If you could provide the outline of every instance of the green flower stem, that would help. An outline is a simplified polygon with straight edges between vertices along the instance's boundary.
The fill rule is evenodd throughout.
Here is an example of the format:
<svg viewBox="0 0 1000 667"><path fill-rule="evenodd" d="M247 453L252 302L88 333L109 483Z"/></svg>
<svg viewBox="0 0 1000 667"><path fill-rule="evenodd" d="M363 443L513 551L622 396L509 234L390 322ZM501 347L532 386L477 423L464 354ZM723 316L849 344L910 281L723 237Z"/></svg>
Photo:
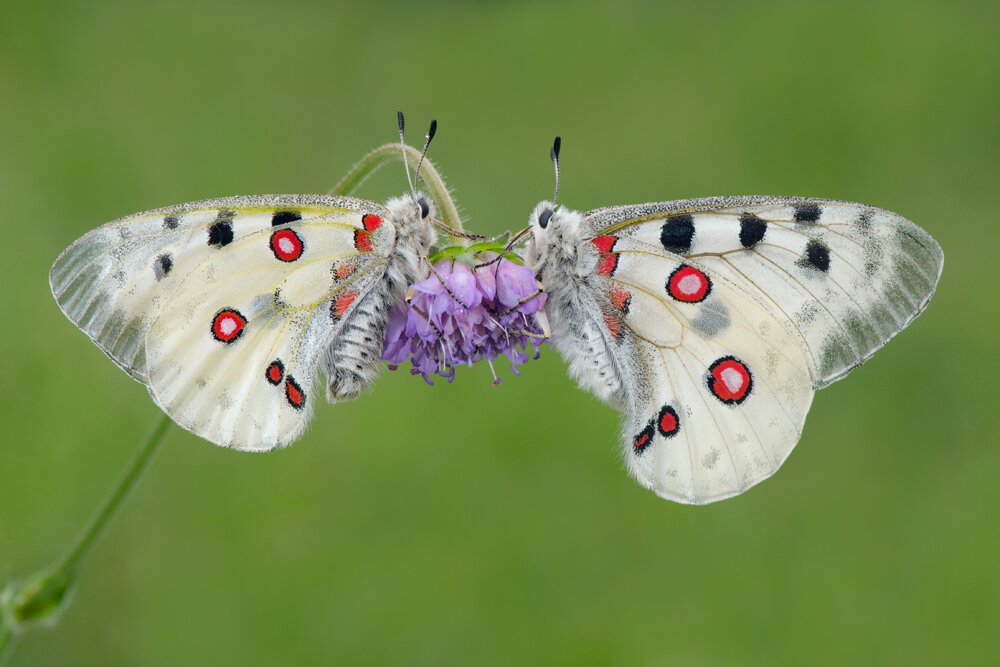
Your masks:
<svg viewBox="0 0 1000 667"><path fill-rule="evenodd" d="M0 665L5 664L10 654L13 652L14 646L12 631L8 628L6 623L0 624Z"/></svg>
<svg viewBox="0 0 1000 667"><path fill-rule="evenodd" d="M363 157L334 187L330 192L331 194L350 195L369 177L376 171L390 161L404 159L400 144L392 143L376 148ZM420 175L427 187L430 195L436 204L441 221L458 232L464 232L457 208L440 174L428 159L424 158L420 170ZM404 145L408 160L414 167L420 160L421 152L412 147Z"/></svg>
<svg viewBox="0 0 1000 667"><path fill-rule="evenodd" d="M149 432L120 476L114 488L91 518L84 530L66 555L52 567L35 574L23 581L11 581L0 594L0 665L13 650L16 637L32 627L55 624L67 603L80 561L104 530L117 509L132 489L173 423L165 414Z"/></svg>
<svg viewBox="0 0 1000 667"><path fill-rule="evenodd" d="M74 572L79 561L106 526L109 520L133 487L173 423L165 413L149 432L121 475L115 487L99 509L92 517L87 527L76 543L55 569Z"/></svg>

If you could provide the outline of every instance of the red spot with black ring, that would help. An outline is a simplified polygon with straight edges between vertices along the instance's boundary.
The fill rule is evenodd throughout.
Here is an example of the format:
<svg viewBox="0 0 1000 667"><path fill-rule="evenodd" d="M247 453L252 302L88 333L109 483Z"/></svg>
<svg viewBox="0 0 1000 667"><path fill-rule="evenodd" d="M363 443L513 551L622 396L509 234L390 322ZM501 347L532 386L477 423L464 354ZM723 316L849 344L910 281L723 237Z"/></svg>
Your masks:
<svg viewBox="0 0 1000 667"><path fill-rule="evenodd" d="M296 260L302 255L304 247L302 240L296 233L290 229L283 229L274 232L271 236L270 241L270 247L276 258L285 262L291 262Z"/></svg>
<svg viewBox="0 0 1000 667"><path fill-rule="evenodd" d="M746 364L735 357L729 356L719 359L710 366L707 378L708 387L713 395L722 402L728 404L740 404L749 396L752 390L753 382L752 374Z"/></svg>
<svg viewBox="0 0 1000 667"><path fill-rule="evenodd" d="M681 302L694 303L703 301L711 291L711 282L705 274L696 268L686 265L680 265L669 277L667 283L667 290L671 297Z"/></svg>
<svg viewBox="0 0 1000 667"><path fill-rule="evenodd" d="M242 334L247 324L247 320L238 310L227 308L219 311L213 319L211 329L213 337L217 340L224 343L229 344L238 339Z"/></svg>

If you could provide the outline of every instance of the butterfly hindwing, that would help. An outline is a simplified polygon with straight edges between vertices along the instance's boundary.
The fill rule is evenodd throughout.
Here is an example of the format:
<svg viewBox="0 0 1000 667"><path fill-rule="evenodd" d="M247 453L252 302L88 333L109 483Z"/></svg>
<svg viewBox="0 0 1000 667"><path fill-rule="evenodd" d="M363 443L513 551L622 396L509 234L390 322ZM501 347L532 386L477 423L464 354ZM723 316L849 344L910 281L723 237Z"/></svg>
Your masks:
<svg viewBox="0 0 1000 667"><path fill-rule="evenodd" d="M645 485L662 496L683 502L708 502L732 495L773 474L797 442L813 393L809 362L790 322L773 304L763 301L723 277L710 277L709 271L695 260L683 261L654 245L632 238L619 238L614 246L616 267L612 275L601 274L608 254L596 252L594 285L605 295L602 317L620 349L634 347L623 393L629 397L624 422L625 458L632 473Z"/></svg>

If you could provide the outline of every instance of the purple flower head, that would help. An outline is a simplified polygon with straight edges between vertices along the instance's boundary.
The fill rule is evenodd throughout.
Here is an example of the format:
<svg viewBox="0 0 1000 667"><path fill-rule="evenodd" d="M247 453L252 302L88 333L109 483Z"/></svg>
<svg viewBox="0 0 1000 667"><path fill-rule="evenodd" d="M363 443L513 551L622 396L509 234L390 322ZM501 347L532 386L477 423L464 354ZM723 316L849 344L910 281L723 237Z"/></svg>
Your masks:
<svg viewBox="0 0 1000 667"><path fill-rule="evenodd" d="M390 315L382 357L393 368L409 359L413 374L420 374L431 385L430 375L436 374L453 381L456 365L470 365L483 359L492 366L492 361L502 354L510 360L512 372L519 374L515 365L528 361L527 346L531 343L537 359L537 347L546 341L543 309L546 297L539 289L531 270L507 259L474 269L463 262L443 258L437 262L428 278L411 286L409 302L393 309Z"/></svg>

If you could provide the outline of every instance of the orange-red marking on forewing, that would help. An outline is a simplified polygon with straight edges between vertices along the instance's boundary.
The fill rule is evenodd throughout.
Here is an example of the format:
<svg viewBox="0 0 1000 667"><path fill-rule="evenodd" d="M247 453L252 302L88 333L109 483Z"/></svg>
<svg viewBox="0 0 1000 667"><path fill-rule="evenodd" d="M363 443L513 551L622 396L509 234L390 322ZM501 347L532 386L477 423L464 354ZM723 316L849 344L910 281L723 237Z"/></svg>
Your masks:
<svg viewBox="0 0 1000 667"><path fill-rule="evenodd" d="M371 232L378 228L383 222L383 220L380 216L372 214L367 214L363 216L362 221L364 228L369 232Z"/></svg>

